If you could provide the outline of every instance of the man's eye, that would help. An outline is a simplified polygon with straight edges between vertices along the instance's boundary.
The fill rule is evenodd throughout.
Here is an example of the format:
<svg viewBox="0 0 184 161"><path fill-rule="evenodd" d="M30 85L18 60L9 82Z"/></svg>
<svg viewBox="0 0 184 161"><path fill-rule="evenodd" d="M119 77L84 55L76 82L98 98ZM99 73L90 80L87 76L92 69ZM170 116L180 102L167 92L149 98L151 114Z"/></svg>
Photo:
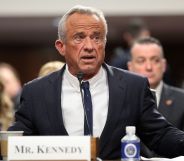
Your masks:
<svg viewBox="0 0 184 161"><path fill-rule="evenodd" d="M99 40L101 38L99 36L95 36L94 38L95 40Z"/></svg>
<svg viewBox="0 0 184 161"><path fill-rule="evenodd" d="M138 59L135 61L139 64L140 64L144 63L144 59Z"/></svg>
<svg viewBox="0 0 184 161"><path fill-rule="evenodd" d="M76 36L75 35L74 40L81 40L82 39L81 36Z"/></svg>
<svg viewBox="0 0 184 161"><path fill-rule="evenodd" d="M92 39L94 40L94 42L98 43L102 41L102 39L99 35L95 35Z"/></svg>
<svg viewBox="0 0 184 161"><path fill-rule="evenodd" d="M156 63L160 63L161 59L160 58L156 58L152 60L154 61L152 62Z"/></svg>
<svg viewBox="0 0 184 161"><path fill-rule="evenodd" d="M98 43L102 41L101 37L100 36L96 36L95 38L95 42Z"/></svg>
<svg viewBox="0 0 184 161"><path fill-rule="evenodd" d="M74 37L74 41L77 43L83 42L82 41L84 38L84 36L80 35L76 35Z"/></svg>

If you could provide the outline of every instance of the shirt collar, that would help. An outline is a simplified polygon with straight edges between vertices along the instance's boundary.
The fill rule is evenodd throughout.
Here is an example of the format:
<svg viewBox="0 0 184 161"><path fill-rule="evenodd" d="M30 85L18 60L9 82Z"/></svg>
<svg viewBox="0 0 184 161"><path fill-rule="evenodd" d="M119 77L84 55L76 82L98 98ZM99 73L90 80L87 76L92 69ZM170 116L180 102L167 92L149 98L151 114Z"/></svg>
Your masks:
<svg viewBox="0 0 184 161"><path fill-rule="evenodd" d="M157 94L161 95L163 85L163 81L160 81L160 82L156 88L155 89Z"/></svg>
<svg viewBox="0 0 184 161"><path fill-rule="evenodd" d="M102 68L104 67L100 67L100 69L96 75L90 79L88 80L90 85L90 89L94 89L96 86L102 84L100 83L103 79L104 81L104 70L106 70Z"/></svg>
<svg viewBox="0 0 184 161"><path fill-rule="evenodd" d="M66 63L66 67L65 74L66 79L73 88L79 89L79 82L76 76L72 75L69 71L68 69L68 65Z"/></svg>
<svg viewBox="0 0 184 161"><path fill-rule="evenodd" d="M160 100L161 96L161 94L163 87L163 81L160 81L160 82L156 88L155 87L157 101L157 105L159 105Z"/></svg>
<svg viewBox="0 0 184 161"><path fill-rule="evenodd" d="M101 81L103 81L102 77L103 79L105 76L105 70L101 65L100 69L97 74L90 79L86 81L89 81L90 87L90 89L92 89L96 87ZM68 69L68 65L66 63L66 67L65 74L66 78L71 86L77 89L78 91L79 89L79 83L78 78L70 73Z"/></svg>

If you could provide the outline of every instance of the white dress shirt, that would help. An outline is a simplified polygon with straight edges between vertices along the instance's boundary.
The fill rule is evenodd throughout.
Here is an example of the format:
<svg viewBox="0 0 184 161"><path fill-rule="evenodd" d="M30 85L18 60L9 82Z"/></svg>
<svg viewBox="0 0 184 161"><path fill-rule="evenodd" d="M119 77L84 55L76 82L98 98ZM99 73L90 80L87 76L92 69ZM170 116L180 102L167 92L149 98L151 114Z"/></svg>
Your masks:
<svg viewBox="0 0 184 161"><path fill-rule="evenodd" d="M78 79L69 72L68 67L67 65L64 73L61 90L61 102L62 114L65 127L69 135L73 135L75 136L80 135L84 135L84 110L83 108L81 96L79 83ZM98 73L92 78L88 80L90 85L90 90L92 99L93 117L93 136L98 137L100 137L106 122L108 109L109 97L109 91L108 87L107 74L105 69L101 67Z"/></svg>
<svg viewBox="0 0 184 161"><path fill-rule="evenodd" d="M156 88L155 87L156 95L157 107L159 107L159 106L161 95L162 90L163 86L163 82L162 80Z"/></svg>

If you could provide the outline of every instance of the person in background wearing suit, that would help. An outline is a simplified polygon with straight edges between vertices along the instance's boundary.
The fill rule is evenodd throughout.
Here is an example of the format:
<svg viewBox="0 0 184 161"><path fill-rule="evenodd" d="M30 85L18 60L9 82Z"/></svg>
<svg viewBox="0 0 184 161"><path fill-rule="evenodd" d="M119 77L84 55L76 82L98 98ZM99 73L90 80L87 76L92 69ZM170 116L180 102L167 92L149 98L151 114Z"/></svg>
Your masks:
<svg viewBox="0 0 184 161"><path fill-rule="evenodd" d="M104 62L107 30L107 24L103 13L95 8L82 6L75 6L68 11L60 20L58 28L58 40L56 40L55 45L60 54L65 57L66 63L62 69L44 77L36 79L24 85L21 97L21 107L16 113L16 120L13 126L10 127L9 130L23 130L25 135L84 135L86 128L85 124L87 119L84 116L85 107L83 107L80 89L80 80L83 84L89 84L89 88L83 91L90 89L92 106L92 119L88 118L91 123L88 130L93 129L88 134L99 138L99 157L103 159L120 159L121 139L125 134L125 126L136 126L137 134L145 144L152 148L158 153L167 157L174 157L180 155L184 155L184 133L171 125L165 119L157 110L153 96L150 90L147 78L139 76L123 70L109 66Z"/></svg>
<svg viewBox="0 0 184 161"><path fill-rule="evenodd" d="M109 65L128 70L128 65L127 65L131 57L130 49L134 41L137 39L151 36L152 35L151 31L146 23L143 19L139 18L134 18L129 21L129 22L125 27L125 31L123 32L122 37L124 41L127 46L126 48L121 46L118 47L114 49L113 54L109 62L108 63ZM168 84L172 85L173 83L172 79L171 78L170 65L168 64L165 72L163 76L163 80Z"/></svg>
<svg viewBox="0 0 184 161"><path fill-rule="evenodd" d="M149 81L150 85L151 88L155 90L156 94L157 105L158 109L168 121L178 128L184 131L184 90L168 85L167 84L163 82L163 76L166 69L166 60L164 57L164 53L163 48L161 44L158 39L151 37L147 37L143 38L140 38L136 40L133 44L131 48L131 58L129 62L128 63L128 68L129 70L147 77Z"/></svg>
<svg viewBox="0 0 184 161"><path fill-rule="evenodd" d="M168 85L163 82L163 76L166 69L166 60L164 57L164 53L163 48L161 44L158 39L151 37L144 37L146 38L141 38L134 42L134 43L131 48L131 59L128 64L128 66L129 70L147 77L149 81L150 85L150 87L156 91L156 97L158 109L167 119L170 122L175 126L180 129L184 131L184 90L171 86Z"/></svg>

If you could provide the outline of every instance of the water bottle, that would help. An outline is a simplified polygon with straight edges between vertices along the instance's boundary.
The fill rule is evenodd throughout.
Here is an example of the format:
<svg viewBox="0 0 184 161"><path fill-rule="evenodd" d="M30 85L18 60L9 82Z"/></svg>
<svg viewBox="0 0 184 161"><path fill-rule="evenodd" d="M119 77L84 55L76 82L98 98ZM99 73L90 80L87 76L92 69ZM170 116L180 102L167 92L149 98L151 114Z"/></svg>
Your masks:
<svg viewBox="0 0 184 161"><path fill-rule="evenodd" d="M140 161L140 140L135 134L135 130L136 132L135 126L126 126L126 134L121 140L121 161Z"/></svg>

